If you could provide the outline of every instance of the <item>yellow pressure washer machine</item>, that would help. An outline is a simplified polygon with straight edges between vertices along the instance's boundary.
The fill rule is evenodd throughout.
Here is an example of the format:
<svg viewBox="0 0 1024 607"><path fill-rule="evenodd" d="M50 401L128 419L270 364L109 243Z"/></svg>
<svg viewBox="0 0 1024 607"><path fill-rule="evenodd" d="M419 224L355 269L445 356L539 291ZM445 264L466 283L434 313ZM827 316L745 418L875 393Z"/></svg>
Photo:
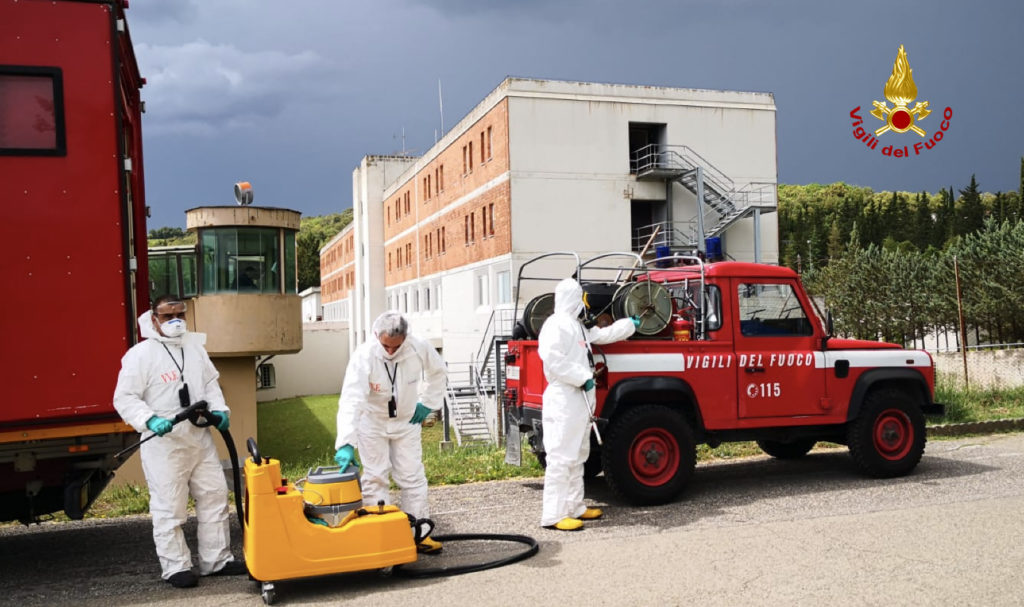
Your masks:
<svg viewBox="0 0 1024 607"><path fill-rule="evenodd" d="M424 577L465 573L509 564L532 556L540 549L535 539L523 535L459 534L436 537L440 541L467 540L503 541L527 544L526 550L498 560L458 567L400 570L396 566L417 561L417 544L434 529L431 519L416 519L392 505L364 506L357 466L351 463L345 471L336 466L311 469L305 480L290 484L282 478L279 460L261 457L254 439L248 438L247 447L252 457L245 460L244 510L237 490L236 505L244 532L244 557L251 577L261 584L261 595L266 604L272 604L276 597L275 581L393 567L406 577ZM225 436L234 465L236 486L240 487L237 460L229 434Z"/></svg>

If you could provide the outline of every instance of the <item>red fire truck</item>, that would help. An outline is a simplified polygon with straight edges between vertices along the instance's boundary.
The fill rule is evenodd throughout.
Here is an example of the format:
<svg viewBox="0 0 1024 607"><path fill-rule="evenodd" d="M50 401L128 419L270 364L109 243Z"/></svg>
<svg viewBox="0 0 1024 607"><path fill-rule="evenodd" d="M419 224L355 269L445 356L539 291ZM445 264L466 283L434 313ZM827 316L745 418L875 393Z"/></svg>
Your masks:
<svg viewBox="0 0 1024 607"><path fill-rule="evenodd" d="M924 415L944 413L944 406L934 402L934 364L929 354L886 343L833 337L830 317L821 316L794 271L784 267L738 262L705 263L695 256L661 260L651 269L633 254L621 254L636 260L617 268L603 256L574 265L588 305L585 322L601 324L616 318L639 316L642 324L630 340L593 347L596 388L595 416L602 444L593 436L585 474L593 476L601 472L614 491L632 504L666 503L680 494L694 471L697 443L714 447L727 441L756 441L764 452L779 459L803 457L819 440L847 445L856 468L874 478L909 474L920 461L926 441ZM519 338L509 342L505 362L506 387L503 399L511 444L524 432L534 453L544 462L541 406L546 382L535 339L545 318L553 308L553 296L548 292L530 300L517 327Z"/></svg>
<svg viewBox="0 0 1024 607"><path fill-rule="evenodd" d="M0 5L0 199L4 203L2 273L6 277L0 326L4 394L0 403L0 520L34 521L60 510L79 519L120 465L112 456L138 437L120 420L111 403L122 354L137 341L136 316L148 306L145 208L142 171L140 77L124 15L129 1L1 0Z"/></svg>

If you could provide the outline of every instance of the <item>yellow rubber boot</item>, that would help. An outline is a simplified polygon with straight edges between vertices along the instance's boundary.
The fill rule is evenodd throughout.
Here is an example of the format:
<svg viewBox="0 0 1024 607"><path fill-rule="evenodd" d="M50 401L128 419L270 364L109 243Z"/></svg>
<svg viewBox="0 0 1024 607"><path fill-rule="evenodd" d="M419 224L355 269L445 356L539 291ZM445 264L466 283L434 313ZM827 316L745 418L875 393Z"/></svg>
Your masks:
<svg viewBox="0 0 1024 607"><path fill-rule="evenodd" d="M419 553L430 554L434 554L438 553L442 550L443 546L441 542L434 540L428 536L422 540L417 546L417 550Z"/></svg>
<svg viewBox="0 0 1024 607"><path fill-rule="evenodd" d="M588 507L583 514L579 515L579 519L586 520L592 520L600 518L603 516L603 511L599 508L590 508Z"/></svg>
<svg viewBox="0 0 1024 607"><path fill-rule="evenodd" d="M561 520L557 523L547 528L565 531L573 531L582 529L584 525L580 519L567 517Z"/></svg>

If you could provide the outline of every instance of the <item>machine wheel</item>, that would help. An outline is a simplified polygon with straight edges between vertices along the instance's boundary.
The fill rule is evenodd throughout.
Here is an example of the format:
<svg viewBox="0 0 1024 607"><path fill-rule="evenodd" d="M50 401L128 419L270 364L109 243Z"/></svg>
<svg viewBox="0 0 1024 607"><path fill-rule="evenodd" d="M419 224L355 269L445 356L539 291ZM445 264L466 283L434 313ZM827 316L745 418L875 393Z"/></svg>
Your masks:
<svg viewBox="0 0 1024 607"><path fill-rule="evenodd" d="M813 448L817 441L810 439L802 439L786 442L768 439L755 441L763 452L777 459L797 459L804 456Z"/></svg>
<svg viewBox="0 0 1024 607"><path fill-rule="evenodd" d="M265 604L269 605L273 604L276 599L276 591L273 582L263 582L261 589L261 596Z"/></svg>
<svg viewBox="0 0 1024 607"><path fill-rule="evenodd" d="M876 478L889 478L908 474L919 463L924 451L926 440L925 421L918 402L904 391L894 388L885 388L872 391L865 400L858 417L849 423L847 441L851 455L857 468L863 473Z"/></svg>
<svg viewBox="0 0 1024 607"><path fill-rule="evenodd" d="M680 413L667 407L655 405L642 405L627 410L609 424L602 449L603 467L606 479L614 492L633 504L644 505L667 503L680 494L693 474L696 461L696 447L691 429Z"/></svg>

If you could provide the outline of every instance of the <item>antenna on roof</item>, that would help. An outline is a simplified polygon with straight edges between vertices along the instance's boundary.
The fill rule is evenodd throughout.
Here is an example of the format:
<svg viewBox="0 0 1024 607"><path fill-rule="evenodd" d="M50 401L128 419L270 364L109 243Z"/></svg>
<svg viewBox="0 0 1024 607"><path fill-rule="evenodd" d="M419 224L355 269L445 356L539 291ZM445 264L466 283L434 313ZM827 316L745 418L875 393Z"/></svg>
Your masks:
<svg viewBox="0 0 1024 607"><path fill-rule="evenodd" d="M444 131L443 107L442 90L440 77L438 81L439 105L441 125L441 134L443 137Z"/></svg>

